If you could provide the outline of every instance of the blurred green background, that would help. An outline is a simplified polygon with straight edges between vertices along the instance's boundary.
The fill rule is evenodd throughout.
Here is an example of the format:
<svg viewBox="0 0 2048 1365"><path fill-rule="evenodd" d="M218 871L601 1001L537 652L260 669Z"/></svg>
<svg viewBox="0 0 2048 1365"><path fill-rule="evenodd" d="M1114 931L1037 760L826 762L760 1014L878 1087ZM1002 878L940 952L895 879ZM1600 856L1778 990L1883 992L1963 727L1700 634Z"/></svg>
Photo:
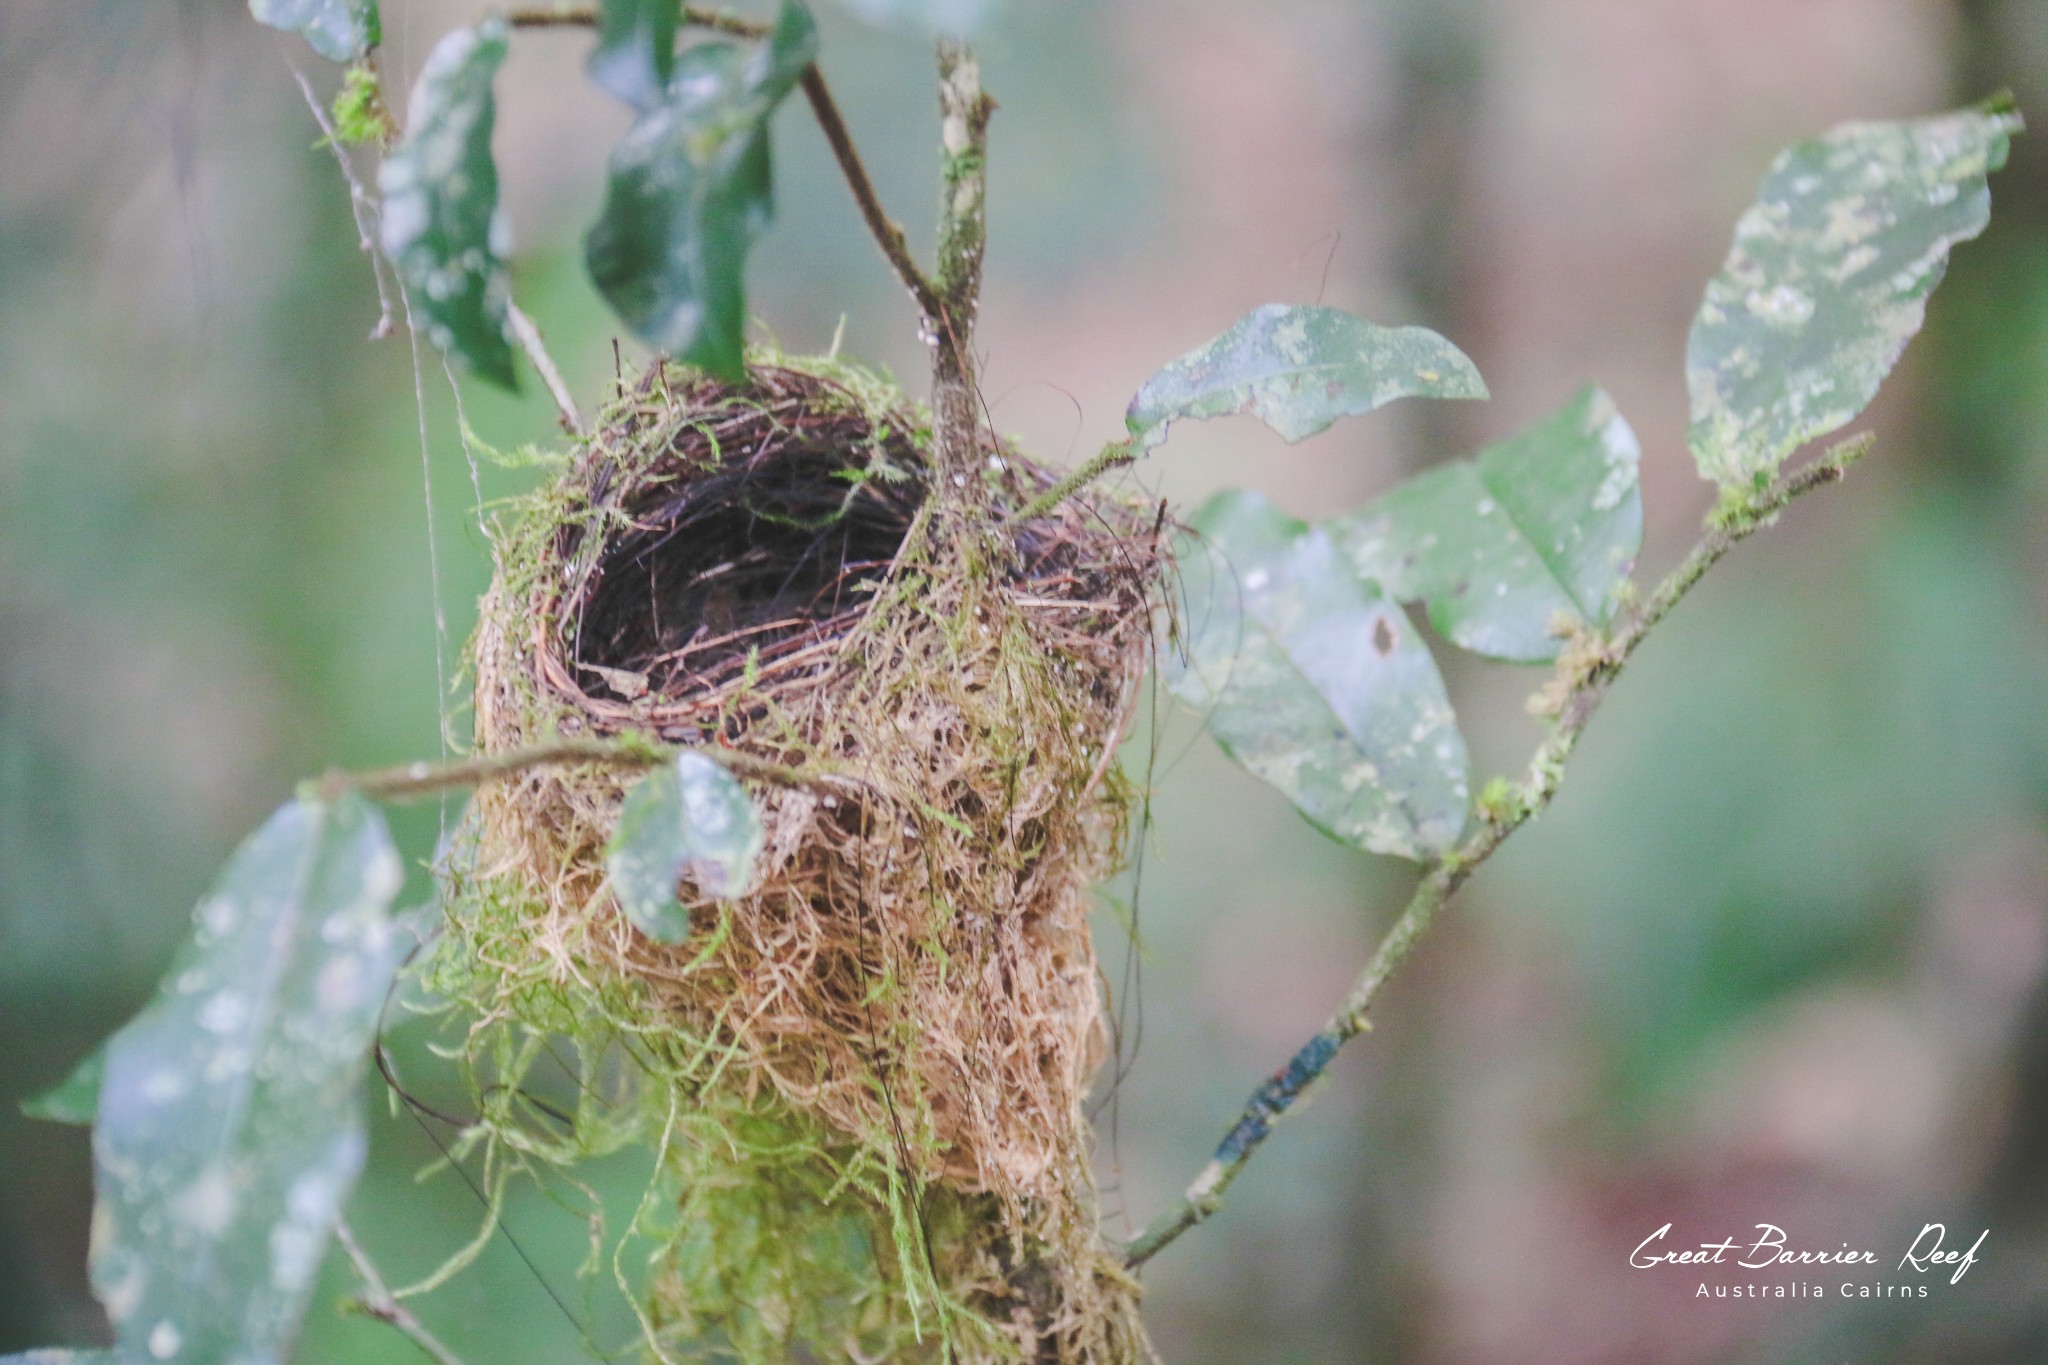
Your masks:
<svg viewBox="0 0 2048 1365"><path fill-rule="evenodd" d="M1216 1218L1147 1269L1149 1321L1172 1362L2040 1362L2048 1349L2048 499L2048 7L2035 0L1227 0L1017 1L985 47L995 120L985 390L997 423L1053 462L1094 450L1143 376L1263 301L1324 302L1445 331L1480 363L1491 404L1397 408L1292 449L1244 420L1184 431L1136 477L1184 506L1220 484L1253 484L1303 514L1356 503L1415 468L1512 430L1597 379L1645 439L1646 578L1676 561L1707 499L1683 451L1685 324L1773 150L1845 117L1924 113L2011 86L2038 127L1995 183L1993 228L1959 253L1923 336L1872 417L1881 445L1846 488L1809 501L1727 563L1646 648L1589 735L1556 807L1488 867L1407 971L1316 1105L1272 1141ZM147 995L213 868L301 774L434 753L444 712L462 730L457 657L488 569L475 508L532 477L469 461L439 360L368 336L378 309L341 180L291 76L331 91L334 71L227 0L8 0L0 11L0 1351L101 1333L84 1277L91 1167L84 1133L19 1118L13 1100L49 1085ZM1157 792L1139 900L1142 1045L1104 1120L1102 1182L1115 1229L1142 1225L1191 1175L1249 1089L1319 1023L1405 894L1401 868L1332 847L1209 748L1188 717L1162 715L1131 751ZM612 377L614 332L576 265L619 114L580 81L584 35L522 34L502 80L498 147L516 236L515 287L588 403ZM921 385L911 313L863 235L814 128L791 112L778 125L780 220L750 272L761 326L791 350L844 349ZM470 1362L572 1362L629 1339L620 1303L575 1278L586 1234L546 1193L527 1193L481 1263L420 1309ZM1690 1242L1778 1223L1798 1245L1902 1248L1925 1220L1992 1229L1981 1267L1921 1302L1695 1300L1696 1276L1628 1270L1627 1252L1665 1221ZM888 201L926 249L936 120L924 46L827 12L824 60ZM376 1152L352 1218L395 1279L424 1273L475 1231L482 1209L460 1178L413 1179L437 1153L422 1128L379 1111ZM1520 709L1536 673L1445 658L1479 767L1514 771L1538 732ZM299 1357L306 1362L410 1359L387 1329L331 1311L349 1281L334 1265ZM482 8L459 0L385 0L386 59L400 91L435 37ZM549 438L548 408L467 388L467 418L497 445ZM410 809L398 833L424 857L444 812ZM1105 913L1101 950L1116 982L1128 941ZM631 1188L629 1161L591 1175L603 1192ZM394 1040L403 1065L430 1065L410 1029Z"/></svg>

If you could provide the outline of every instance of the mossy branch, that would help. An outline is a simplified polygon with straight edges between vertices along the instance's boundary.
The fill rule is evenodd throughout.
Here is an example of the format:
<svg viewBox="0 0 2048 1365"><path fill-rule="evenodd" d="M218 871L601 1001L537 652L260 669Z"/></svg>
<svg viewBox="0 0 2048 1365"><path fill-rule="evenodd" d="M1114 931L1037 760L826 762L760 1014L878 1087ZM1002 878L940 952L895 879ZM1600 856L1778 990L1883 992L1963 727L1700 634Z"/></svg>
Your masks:
<svg viewBox="0 0 2048 1365"><path fill-rule="evenodd" d="M1046 514L1075 493L1109 471L1132 463L1138 458L1129 439L1108 444L1095 456L1060 479L1010 516L1010 523L1021 523Z"/></svg>
<svg viewBox="0 0 2048 1365"><path fill-rule="evenodd" d="M970 524L986 521L988 496L979 457L981 417L973 348L986 240L986 131L995 103L982 91L978 61L971 48L953 39L941 39L937 46L943 163L937 270L937 311L926 313L925 326L933 357L934 460L941 497L960 509Z"/></svg>
<svg viewBox="0 0 2048 1365"><path fill-rule="evenodd" d="M313 784L319 796L329 800L349 792L384 801L404 801L483 784L540 767L570 766L650 769L670 760L681 748L663 745L635 736L612 739L564 739L453 760L423 761L361 772L331 771ZM720 748L700 750L738 776L786 786L813 786L827 780L832 774L777 764L738 750Z"/></svg>
<svg viewBox="0 0 2048 1365"><path fill-rule="evenodd" d="M1786 506L1806 492L1839 481L1874 442L1867 433L1836 444L1816 460L1752 493L1726 493L1692 552L1607 634L1577 633L1560 656L1556 675L1538 698L1553 721L1520 783L1491 783L1478 800L1478 826L1459 845L1428 865L1413 895L1338 1008L1284 1066L1257 1089L1180 1202L1148 1226L1124 1251L1124 1264L1135 1269L1217 1210L1228 1188L1277 1124L1322 1076L1343 1045L1370 1028L1368 1013L1381 989L1403 963L1444 905L1508 837L1546 808L1559 788L1565 764L1610 686L1643 639L1735 544L1774 522Z"/></svg>

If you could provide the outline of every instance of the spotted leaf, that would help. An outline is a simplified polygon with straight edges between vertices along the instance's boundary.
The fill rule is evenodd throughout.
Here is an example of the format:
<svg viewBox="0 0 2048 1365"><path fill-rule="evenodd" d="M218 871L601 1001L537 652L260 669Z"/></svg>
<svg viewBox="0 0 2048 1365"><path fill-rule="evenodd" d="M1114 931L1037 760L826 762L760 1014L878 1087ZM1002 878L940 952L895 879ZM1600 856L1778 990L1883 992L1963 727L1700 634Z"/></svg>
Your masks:
<svg viewBox="0 0 2048 1365"><path fill-rule="evenodd" d="M112 1319L122 1360L273 1365L288 1357L337 1218L365 1159L366 1129L361 1083L382 1002L402 956L387 913L401 880L398 861L378 812L352 795L329 803L305 797L284 807L244 844L195 913L194 931L153 1002L110 1040L93 1135L97 1192L91 1262L92 1285Z"/></svg>
<svg viewBox="0 0 2048 1365"><path fill-rule="evenodd" d="M1343 416L1366 413L1402 397L1485 398L1487 391L1475 367L1456 347L1435 333L1419 327L1383 328L1333 308L1268 305L1252 312L1213 342L1167 365L1143 384L1127 410L1127 425L1134 448L1141 454L1163 441L1172 422L1183 417L1203 418L1250 412L1292 443L1321 432Z"/></svg>
<svg viewBox="0 0 2048 1365"><path fill-rule="evenodd" d="M625 797L607 854L607 868L614 893L629 921L658 942L680 942L690 931L689 915L678 899L678 883L687 876L704 896L721 899L743 896L749 889L766 836L746 790L722 765L700 753L684 750L637 782Z"/></svg>
<svg viewBox="0 0 2048 1365"><path fill-rule="evenodd" d="M660 103L672 75L681 0L603 0L599 10L599 40L585 67L596 85L639 112Z"/></svg>
<svg viewBox="0 0 2048 1365"><path fill-rule="evenodd" d="M1560 614L1591 624L1605 624L1640 546L1644 518L1638 481L1639 447L1633 432L1602 390L1588 386L1559 411L1518 436L1410 479L1364 509L1323 523L1356 570L1402 601L1425 601L1435 627L1462 647L1493 657L1528 662L1552 660L1561 646L1550 628Z"/></svg>
<svg viewBox="0 0 2048 1365"><path fill-rule="evenodd" d="M496 108L491 83L507 52L507 30L502 19L489 18L476 27L451 30L432 50L411 95L405 137L380 167L379 182L383 197L380 244L405 286L414 323L440 348L486 379L510 390L517 386L508 327L511 288L502 258L509 234L499 209L499 182L491 145Z"/></svg>
<svg viewBox="0 0 2048 1365"><path fill-rule="evenodd" d="M1198 513L1180 547L1180 633L1162 668L1175 697L1203 714L1210 733L1235 761L1285 794L1312 823L1343 843L1420 860L1451 845L1461 833L1468 803L1467 755L1433 658L1397 604L1355 573L1325 532L1287 516L1254 492L1220 493Z"/></svg>
<svg viewBox="0 0 2048 1365"><path fill-rule="evenodd" d="M1689 337L1687 369L1691 403L1690 446L1703 475L1727 488L1761 487L1797 447L1846 425L1865 408L1924 319L1926 300L1943 276L1950 248L1981 233L1989 216L1988 174L2002 166L2020 119L2008 101L1914 121L1850 123L1780 154L1763 183L1756 203L1739 220L1728 261L1710 285Z"/></svg>

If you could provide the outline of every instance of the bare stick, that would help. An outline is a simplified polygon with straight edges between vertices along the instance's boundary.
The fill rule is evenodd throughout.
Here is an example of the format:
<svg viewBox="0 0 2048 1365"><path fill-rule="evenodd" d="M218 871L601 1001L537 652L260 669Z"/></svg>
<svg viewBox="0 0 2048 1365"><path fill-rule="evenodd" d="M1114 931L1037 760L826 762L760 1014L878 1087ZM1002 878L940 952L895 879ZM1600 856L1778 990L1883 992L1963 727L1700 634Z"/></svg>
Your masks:
<svg viewBox="0 0 2048 1365"><path fill-rule="evenodd" d="M563 378L547 350L537 327L528 315L509 299L507 317L512 332L540 375L556 405L561 424L572 435L582 435L585 430L583 419Z"/></svg>
<svg viewBox="0 0 2048 1365"><path fill-rule="evenodd" d="M599 21L598 11L593 6L572 4L513 8L507 15L508 22L515 28L578 27L595 27ZM771 25L707 7L684 5L680 11L680 19L685 24L742 37L755 38L767 36L773 30Z"/></svg>
<svg viewBox="0 0 2048 1365"><path fill-rule="evenodd" d="M1343 1045L1369 1028L1368 1012L1384 984L1397 971L1445 903L1512 833L1547 807L1560 785L1563 767L1614 679L1645 636L1735 544L1774 521L1789 503L1810 490L1839 481L1874 442L1866 435L1843 441L1812 462L1749 497L1726 502L1710 519L1707 531L1687 557L1608 637L1580 636L1561 654L1556 678L1543 695L1554 720L1520 784L1480 796L1478 828L1456 848L1428 866L1415 892L1336 1011L1281 1069L1254 1091L1233 1126L1177 1204L1147 1227L1124 1251L1125 1265L1135 1268L1215 1212L1228 1188L1277 1124L1322 1076Z"/></svg>
<svg viewBox="0 0 2048 1365"><path fill-rule="evenodd" d="M392 1293L380 1273L364 1252L345 1219L336 1225L336 1235L363 1285L363 1291L351 1302L359 1311L398 1330L438 1365L462 1365L460 1359L434 1336Z"/></svg>
<svg viewBox="0 0 2048 1365"><path fill-rule="evenodd" d="M814 62L803 74L802 87L816 119L847 182L866 226L899 280L910 293L928 327L940 313L938 291L913 259L901 227L888 216L818 66Z"/></svg>

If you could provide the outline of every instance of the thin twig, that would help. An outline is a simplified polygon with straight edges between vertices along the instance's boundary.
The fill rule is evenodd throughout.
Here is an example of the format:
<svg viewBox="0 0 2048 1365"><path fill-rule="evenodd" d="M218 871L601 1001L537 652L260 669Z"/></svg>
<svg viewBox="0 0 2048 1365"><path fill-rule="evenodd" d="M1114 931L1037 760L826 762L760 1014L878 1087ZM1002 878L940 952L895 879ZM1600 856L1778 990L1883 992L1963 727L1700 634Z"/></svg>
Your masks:
<svg viewBox="0 0 2048 1365"><path fill-rule="evenodd" d="M899 280L909 292L927 326L940 316L941 307L938 292L911 255L903 230L887 214L821 72L814 62L803 74L802 87L816 119L854 197L863 221Z"/></svg>
<svg viewBox="0 0 2048 1365"><path fill-rule="evenodd" d="M1611 634L1561 655L1553 723L1521 782L1501 795L1482 795L1477 829L1454 849L1429 865L1411 898L1336 1011L1283 1068L1256 1089L1227 1135L1178 1203L1153 1222L1124 1249L1124 1264L1135 1269L1216 1211L1225 1192L1274 1127L1324 1074L1341 1047L1369 1028L1368 1012L1382 987L1400 967L1442 907L1507 838L1548 806L1559 786L1564 765L1614 679L1643 639L1734 545L1774 521L1787 505L1802 494L1844 478L1847 468L1869 450L1873 440L1865 434L1835 445L1818 459L1754 494L1718 508L1695 548Z"/></svg>
<svg viewBox="0 0 2048 1365"><path fill-rule="evenodd" d="M507 20L514 28L579 27L596 27L600 16L595 6L562 4L516 8L508 13ZM747 38L761 38L773 31L770 24L706 7L686 5L681 8L680 19L683 24Z"/></svg>
<svg viewBox="0 0 2048 1365"><path fill-rule="evenodd" d="M434 1336L407 1307L398 1301L377 1269L364 1252L345 1219L336 1225L336 1235L363 1285L362 1293L352 1301L354 1307L367 1316L386 1323L401 1332L438 1365L462 1365L460 1359Z"/></svg>
<svg viewBox="0 0 2048 1365"><path fill-rule="evenodd" d="M580 436L585 430L583 419L563 378L548 352L538 329L530 317L514 303L507 302L507 319L515 337L540 375L557 407L561 424L570 434Z"/></svg>
<svg viewBox="0 0 2048 1365"><path fill-rule="evenodd" d="M804 94L851 191L862 218L888 264L911 295L927 325L939 315L939 292L913 258L902 230L887 214L819 67L813 62L803 73L801 83ZM514 9L508 17L514 28L595 27L599 12L585 5ZM756 40L771 35L771 25L706 7L684 6L680 13L683 24Z"/></svg>
<svg viewBox="0 0 2048 1365"><path fill-rule="evenodd" d="M539 766L585 766L648 769L668 761L680 750L633 738L614 739L565 739L454 760L423 761L361 772L331 771L317 781L317 794L328 800L349 792L387 801L402 801L511 776ZM737 750L700 750L737 775L786 786L811 786L830 780L834 775L825 771L790 768Z"/></svg>

